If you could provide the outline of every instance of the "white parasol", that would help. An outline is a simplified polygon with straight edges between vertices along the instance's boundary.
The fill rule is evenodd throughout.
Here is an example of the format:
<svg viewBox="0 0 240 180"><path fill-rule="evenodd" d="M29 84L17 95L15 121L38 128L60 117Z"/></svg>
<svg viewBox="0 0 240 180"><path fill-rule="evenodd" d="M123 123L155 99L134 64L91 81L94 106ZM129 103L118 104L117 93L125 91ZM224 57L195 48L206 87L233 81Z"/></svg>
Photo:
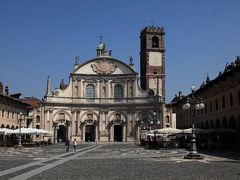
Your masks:
<svg viewBox="0 0 240 180"><path fill-rule="evenodd" d="M167 134L171 134L182 133L182 130L173 128L164 128L162 129L157 129L155 130L159 133Z"/></svg>

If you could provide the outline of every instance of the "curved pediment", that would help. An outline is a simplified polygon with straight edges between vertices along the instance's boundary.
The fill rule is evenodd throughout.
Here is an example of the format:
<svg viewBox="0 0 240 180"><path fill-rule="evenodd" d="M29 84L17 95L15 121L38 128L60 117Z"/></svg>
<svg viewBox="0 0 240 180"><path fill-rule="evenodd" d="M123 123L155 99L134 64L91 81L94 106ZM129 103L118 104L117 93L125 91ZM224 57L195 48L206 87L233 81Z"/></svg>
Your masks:
<svg viewBox="0 0 240 180"><path fill-rule="evenodd" d="M79 74L106 75L111 75L130 74L136 74L136 73L131 67L119 60L108 57L99 57L101 58L96 58L86 62L87 63L82 64L76 69L74 70L73 74Z"/></svg>

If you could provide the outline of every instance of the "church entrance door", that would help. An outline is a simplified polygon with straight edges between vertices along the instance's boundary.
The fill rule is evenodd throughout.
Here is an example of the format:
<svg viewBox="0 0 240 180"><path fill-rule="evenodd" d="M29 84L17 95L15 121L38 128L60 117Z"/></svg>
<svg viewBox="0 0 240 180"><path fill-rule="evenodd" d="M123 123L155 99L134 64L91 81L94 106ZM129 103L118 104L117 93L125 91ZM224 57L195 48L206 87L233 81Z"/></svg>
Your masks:
<svg viewBox="0 0 240 180"><path fill-rule="evenodd" d="M66 140L66 126L62 125L59 125L59 129L57 131L57 140L58 144L60 142L65 142Z"/></svg>
<svg viewBox="0 0 240 180"><path fill-rule="evenodd" d="M122 134L123 126L121 125L114 125L114 142L122 142L123 135Z"/></svg>
<svg viewBox="0 0 240 180"><path fill-rule="evenodd" d="M86 127L85 134L85 142L94 142L94 134L95 136L94 131L94 125L86 125L85 129Z"/></svg>

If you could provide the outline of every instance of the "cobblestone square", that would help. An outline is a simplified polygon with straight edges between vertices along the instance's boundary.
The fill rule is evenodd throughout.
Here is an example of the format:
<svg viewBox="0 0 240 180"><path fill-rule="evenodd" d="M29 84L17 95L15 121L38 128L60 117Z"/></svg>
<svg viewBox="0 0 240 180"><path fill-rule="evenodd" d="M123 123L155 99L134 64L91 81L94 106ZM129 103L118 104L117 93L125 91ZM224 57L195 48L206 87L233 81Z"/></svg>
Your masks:
<svg viewBox="0 0 240 180"><path fill-rule="evenodd" d="M135 180L161 179L240 179L240 159L236 152L200 152L204 156L204 160L186 160L182 157L188 152L183 149L164 149L156 150L144 149L143 147L132 144L118 144L81 144L77 146L77 151L74 153L72 146L69 152L65 152L65 148L64 144L28 148L24 147L20 149L8 148L0 148L0 179L33 179L59 179L57 180L65 179L101 180L114 179L137 179Z"/></svg>

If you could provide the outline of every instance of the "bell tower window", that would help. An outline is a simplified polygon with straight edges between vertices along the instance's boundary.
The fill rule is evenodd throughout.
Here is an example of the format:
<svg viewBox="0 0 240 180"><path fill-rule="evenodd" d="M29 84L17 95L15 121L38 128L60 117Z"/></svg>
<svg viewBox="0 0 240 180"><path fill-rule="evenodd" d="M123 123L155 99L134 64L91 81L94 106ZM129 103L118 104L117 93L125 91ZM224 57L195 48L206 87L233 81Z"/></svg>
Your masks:
<svg viewBox="0 0 240 180"><path fill-rule="evenodd" d="M157 36L153 36L152 39L152 48L159 48L159 38Z"/></svg>

